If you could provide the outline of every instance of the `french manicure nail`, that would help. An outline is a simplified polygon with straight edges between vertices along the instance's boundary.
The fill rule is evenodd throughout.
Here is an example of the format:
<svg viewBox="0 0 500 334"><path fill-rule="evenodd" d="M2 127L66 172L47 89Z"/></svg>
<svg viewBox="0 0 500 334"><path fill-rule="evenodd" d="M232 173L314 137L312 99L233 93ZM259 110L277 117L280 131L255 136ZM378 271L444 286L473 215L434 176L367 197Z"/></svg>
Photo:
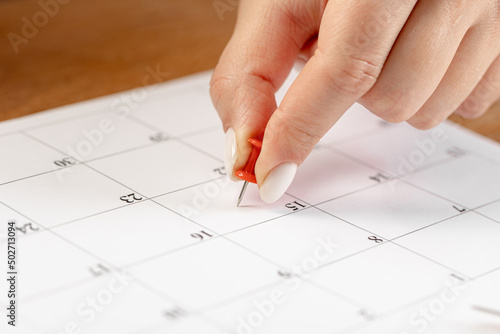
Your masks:
<svg viewBox="0 0 500 334"><path fill-rule="evenodd" d="M297 168L297 164L293 163L285 163L280 165L271 171L266 178L260 188L260 196L263 201L270 204L274 202L280 198L286 191L290 185L293 180L296 173Z"/></svg>
<svg viewBox="0 0 500 334"><path fill-rule="evenodd" d="M235 132L233 128L229 128L226 133L225 144L225 150L224 157L225 169L227 174L231 180L235 181L239 180L233 175L233 168L238 156L237 144Z"/></svg>

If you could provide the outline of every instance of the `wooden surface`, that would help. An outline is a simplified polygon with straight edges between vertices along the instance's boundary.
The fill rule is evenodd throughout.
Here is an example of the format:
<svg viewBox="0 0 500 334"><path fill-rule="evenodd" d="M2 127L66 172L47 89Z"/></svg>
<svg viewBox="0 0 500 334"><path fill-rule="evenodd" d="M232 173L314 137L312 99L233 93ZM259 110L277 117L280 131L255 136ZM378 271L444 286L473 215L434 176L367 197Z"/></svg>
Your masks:
<svg viewBox="0 0 500 334"><path fill-rule="evenodd" d="M149 69L159 69L163 74L160 80L167 80L213 68L234 27L236 9L230 6L235 0L219 0L229 6L222 16L214 8L212 0L60 0L59 8L51 7L52 16L48 16L37 0L0 0L0 121L120 91L142 86ZM452 120L500 142L500 103L497 103L488 114L477 120L466 120L453 116ZM17 45L17 54L8 37L9 33L30 37ZM40 25L36 32L30 31L24 35L22 30L27 21ZM48 3L57 0L43 0Z"/></svg>

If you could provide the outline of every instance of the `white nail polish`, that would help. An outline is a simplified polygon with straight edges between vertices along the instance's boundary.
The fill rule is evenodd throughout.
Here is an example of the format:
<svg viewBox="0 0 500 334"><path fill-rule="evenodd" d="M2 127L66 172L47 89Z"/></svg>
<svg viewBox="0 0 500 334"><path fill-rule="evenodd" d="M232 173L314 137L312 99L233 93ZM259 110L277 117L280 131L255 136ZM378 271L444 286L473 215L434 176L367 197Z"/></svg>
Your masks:
<svg viewBox="0 0 500 334"><path fill-rule="evenodd" d="M296 173L297 168L297 164L293 163L285 163L280 165L271 171L266 178L260 188L260 196L263 201L270 204L274 202L280 198L286 191L290 185L293 180Z"/></svg>
<svg viewBox="0 0 500 334"><path fill-rule="evenodd" d="M226 133L224 158L225 168L227 174L231 180L235 181L239 180L233 175L233 171L234 165L237 159L238 154L236 137L235 132L233 128L229 128Z"/></svg>
<svg viewBox="0 0 500 334"><path fill-rule="evenodd" d="M302 71L305 66L307 62L307 60L301 57L298 57L295 62L293 67L295 71L300 72Z"/></svg>

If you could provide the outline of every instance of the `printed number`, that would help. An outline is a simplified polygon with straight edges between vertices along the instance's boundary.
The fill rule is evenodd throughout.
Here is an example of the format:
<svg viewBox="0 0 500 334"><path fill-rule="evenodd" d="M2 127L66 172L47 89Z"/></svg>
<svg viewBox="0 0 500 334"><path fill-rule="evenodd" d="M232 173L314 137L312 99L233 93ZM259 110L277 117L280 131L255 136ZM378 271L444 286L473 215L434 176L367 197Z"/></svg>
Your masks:
<svg viewBox="0 0 500 334"><path fill-rule="evenodd" d="M466 280L462 277L454 273L451 273L450 276L456 279L461 281L465 281Z"/></svg>
<svg viewBox="0 0 500 334"><path fill-rule="evenodd" d="M187 315L187 311L179 307L176 307L169 310L164 311L163 314L167 319L172 320L176 320L186 315Z"/></svg>
<svg viewBox="0 0 500 334"><path fill-rule="evenodd" d="M220 174L218 175L223 175L223 176L227 175L226 170L225 172L225 167L223 167L225 166L213 169L213 172Z"/></svg>
<svg viewBox="0 0 500 334"><path fill-rule="evenodd" d="M93 267L90 267L88 268L92 275L96 277L98 277L111 271L110 270L110 269L105 266L101 264L98 264Z"/></svg>
<svg viewBox="0 0 500 334"><path fill-rule="evenodd" d="M458 158L463 156L467 154L466 153L463 149L453 146L455 147L451 147L447 150L447 154L453 157L454 158Z"/></svg>
<svg viewBox="0 0 500 334"><path fill-rule="evenodd" d="M379 183L382 183L384 181L390 180L388 179L390 178L380 173L378 173L374 176L371 176L369 177L370 179Z"/></svg>
<svg viewBox="0 0 500 334"><path fill-rule="evenodd" d="M289 279L293 277L293 274L291 272L279 270L277 272L278 276L279 276L285 279Z"/></svg>
<svg viewBox="0 0 500 334"><path fill-rule="evenodd" d="M142 197L138 196L134 193L126 195L120 197L120 200L125 201L127 203L134 203L135 201L139 201L143 199Z"/></svg>
<svg viewBox="0 0 500 334"><path fill-rule="evenodd" d="M373 311L365 309L361 309L359 312L360 315L363 316L366 320L371 321L375 320L376 319L376 315Z"/></svg>
<svg viewBox="0 0 500 334"><path fill-rule="evenodd" d="M457 210L458 212L462 213L466 211L467 209L462 207L458 207L454 205L453 204L453 208Z"/></svg>
<svg viewBox="0 0 500 334"><path fill-rule="evenodd" d="M65 167L76 164L76 160L72 158L68 157L62 158L64 159L54 161L54 164L59 167Z"/></svg>
<svg viewBox="0 0 500 334"><path fill-rule="evenodd" d="M163 141L167 141L171 138L169 136L163 133L157 133L149 137L150 140L156 143L165 142Z"/></svg>
<svg viewBox="0 0 500 334"><path fill-rule="evenodd" d="M214 236L205 231L201 231L196 233L191 234L191 237L198 239L200 240L198 241L202 241L206 238L210 238Z"/></svg>
<svg viewBox="0 0 500 334"><path fill-rule="evenodd" d="M17 227L15 228L25 234L28 232L28 227L30 231L37 231L40 229L37 227L33 227L32 223L27 223L21 227Z"/></svg>
<svg viewBox="0 0 500 334"><path fill-rule="evenodd" d="M285 207L294 210L292 211L296 211L300 209L298 208L304 208L307 206L303 204L302 204L297 201L293 201L295 202L285 204Z"/></svg>
<svg viewBox="0 0 500 334"><path fill-rule="evenodd" d="M375 236L371 236L367 238L369 239L367 240L374 241L376 243L381 243L385 240L379 238Z"/></svg>

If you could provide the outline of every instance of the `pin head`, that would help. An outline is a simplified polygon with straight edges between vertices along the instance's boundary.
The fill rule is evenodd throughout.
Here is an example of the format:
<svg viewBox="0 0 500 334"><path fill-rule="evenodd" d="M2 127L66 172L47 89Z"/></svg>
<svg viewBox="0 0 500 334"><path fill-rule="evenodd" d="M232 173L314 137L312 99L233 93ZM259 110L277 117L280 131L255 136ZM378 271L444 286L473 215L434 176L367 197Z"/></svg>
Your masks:
<svg viewBox="0 0 500 334"><path fill-rule="evenodd" d="M245 181L243 187L241 191L238 199L237 206L239 206L242 200L248 184L249 182L256 183L255 170L254 172L256 161L260 153L262 145L262 141L255 139L250 139L248 140L253 146L252 151L246 165L244 169L237 170L234 175L239 178Z"/></svg>
<svg viewBox="0 0 500 334"><path fill-rule="evenodd" d="M253 146L253 148L249 158L245 167L242 169L235 171L235 176L245 181L252 183L256 183L255 170L254 172L256 161L260 153L262 145L262 141L252 138L248 140Z"/></svg>

